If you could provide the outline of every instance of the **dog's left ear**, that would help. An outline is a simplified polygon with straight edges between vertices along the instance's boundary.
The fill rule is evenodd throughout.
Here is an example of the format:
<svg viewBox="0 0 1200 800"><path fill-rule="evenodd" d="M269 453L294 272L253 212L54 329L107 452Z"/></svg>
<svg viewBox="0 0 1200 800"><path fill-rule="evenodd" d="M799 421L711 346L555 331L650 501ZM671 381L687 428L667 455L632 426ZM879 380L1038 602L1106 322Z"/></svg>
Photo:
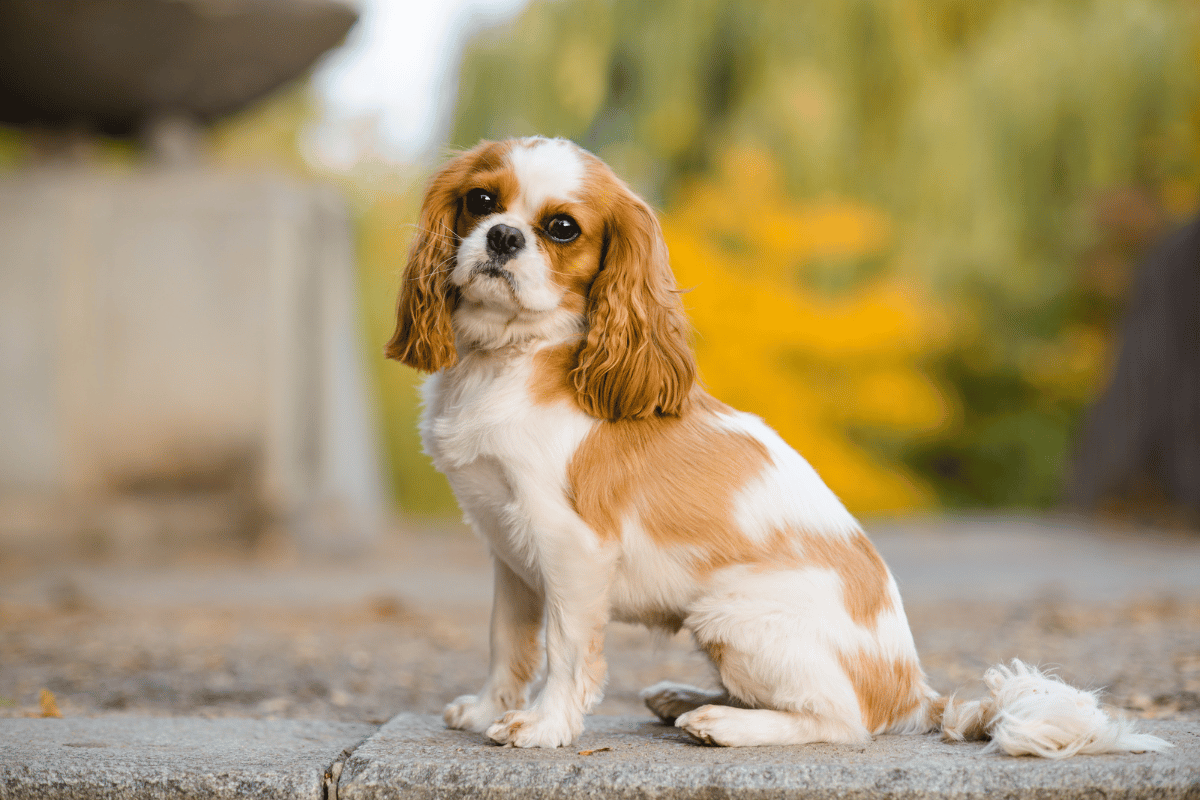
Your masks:
<svg viewBox="0 0 1200 800"><path fill-rule="evenodd" d="M594 416L610 420L639 419L657 415L680 416L695 380L696 366L688 340L690 327L670 268L667 248L658 222L649 206L620 184L607 222L601 267L588 292L586 307L588 333L571 376L581 408Z"/></svg>

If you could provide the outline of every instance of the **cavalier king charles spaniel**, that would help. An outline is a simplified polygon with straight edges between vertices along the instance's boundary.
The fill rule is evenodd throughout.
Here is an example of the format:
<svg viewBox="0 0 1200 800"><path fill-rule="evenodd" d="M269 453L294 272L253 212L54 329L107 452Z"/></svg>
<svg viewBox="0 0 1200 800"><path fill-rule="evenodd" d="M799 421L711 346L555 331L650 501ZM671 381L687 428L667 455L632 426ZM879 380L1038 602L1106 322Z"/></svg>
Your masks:
<svg viewBox="0 0 1200 800"><path fill-rule="evenodd" d="M928 687L894 579L860 526L808 463L760 419L722 404L702 389L689 342L689 327L656 215L602 161L567 140L531 138L481 144L451 160L430 180L400 293L397 326L386 355L432 375L424 384L423 443L438 469L447 476L470 526L488 543L495 563L489 674L479 694L456 698L443 712L449 727L482 732L497 743L521 747L563 747L578 738L605 685L604 629L613 618L671 632L686 628L717 670L719 692L662 682L641 694L651 712L703 742L728 746L864 742L874 735L941 731L950 739L988 738L1002 752L1059 757L1080 753L1159 750L1168 744L1105 716L1094 697L1018 661L988 671L990 697L955 703ZM545 686L530 705L527 692L545 666Z"/></svg>

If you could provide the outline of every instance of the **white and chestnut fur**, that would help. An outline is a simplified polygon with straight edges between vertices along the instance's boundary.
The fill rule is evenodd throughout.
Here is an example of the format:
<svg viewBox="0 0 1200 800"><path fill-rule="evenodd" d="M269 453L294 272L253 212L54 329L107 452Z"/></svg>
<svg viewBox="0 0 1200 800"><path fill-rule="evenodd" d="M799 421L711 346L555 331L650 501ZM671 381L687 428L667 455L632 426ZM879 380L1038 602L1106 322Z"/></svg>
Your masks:
<svg viewBox="0 0 1200 800"><path fill-rule="evenodd" d="M398 303L398 326L386 354L432 375L424 385L423 441L437 468L446 474L469 523L492 549L495 587L489 675L479 694L457 698L444 710L446 723L518 747L558 747L575 741L604 688L603 635L608 620L635 622L672 632L686 627L717 670L722 692L662 683L642 693L651 711L702 741L727 746L867 741L873 734L942 731L951 738L989 738L1006 752L1061 756L1081 752L1158 749L1166 744L1106 718L1093 697L1019 663L988 672L993 695L982 702L949 704L925 682L894 579L858 524L805 460L757 417L726 407L698 386L688 326L655 213L599 160L568 141L534 138L481 144L448 163L430 182ZM530 705L527 690L544 665L546 685Z"/></svg>

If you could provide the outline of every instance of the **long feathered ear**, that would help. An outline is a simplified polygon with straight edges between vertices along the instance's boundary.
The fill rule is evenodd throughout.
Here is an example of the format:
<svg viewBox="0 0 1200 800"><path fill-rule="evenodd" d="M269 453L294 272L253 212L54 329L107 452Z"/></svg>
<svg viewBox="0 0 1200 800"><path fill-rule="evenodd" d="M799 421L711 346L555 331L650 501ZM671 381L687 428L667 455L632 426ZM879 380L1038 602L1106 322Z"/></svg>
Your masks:
<svg viewBox="0 0 1200 800"><path fill-rule="evenodd" d="M398 300L396 329L385 349L386 356L426 372L435 372L455 364L457 360L451 317L458 300L457 290L449 279L454 266L459 238L456 229L462 183L469 174L471 165L489 142L455 159L432 178L427 189L416 235L411 246Z"/></svg>
<svg viewBox="0 0 1200 800"><path fill-rule="evenodd" d="M647 418L655 415L674 416L681 415L695 379L696 367L688 340L689 326L672 272L661 229L651 209L622 185L617 192L613 213L607 224L601 267L588 292L586 311L588 332L571 377L582 409L595 416L610 420Z"/></svg>

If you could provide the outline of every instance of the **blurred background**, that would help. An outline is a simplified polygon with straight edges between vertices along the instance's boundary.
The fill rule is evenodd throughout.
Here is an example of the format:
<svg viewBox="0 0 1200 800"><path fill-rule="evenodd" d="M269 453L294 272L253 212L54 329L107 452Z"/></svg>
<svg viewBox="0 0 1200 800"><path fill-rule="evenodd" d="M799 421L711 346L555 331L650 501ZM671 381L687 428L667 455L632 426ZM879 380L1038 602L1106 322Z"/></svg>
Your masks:
<svg viewBox="0 0 1200 800"><path fill-rule="evenodd" d="M219 495L241 535L281 527L317 543L331 526L365 536L394 510L410 516L454 513L449 488L418 450L415 373L380 357L424 179L448 153L482 139L535 134L570 137L604 158L659 210L694 326L703 381L718 398L761 415L809 459L855 514L872 517L966 509L1059 509L1071 503L1170 525L1196 523L1198 470L1163 451L1197 443L1198 400L1152 441L1087 456L1087 417L1111 383L1139 268L1158 239L1188 222L1200 204L1200 6L1192 0L924 1L811 0L807 2L462 0L437 6L396 1L267 3L3 0L5 69L0 158L4 187L4 460L0 482L10 529L68 525L50 506L75 508L71 523L98 538L170 536L182 523L165 510L183 495ZM1093 413L1094 449L1104 450L1136 416L1170 415L1144 398L1132 412ZM103 505L109 524L80 521ZM1183 337L1198 321L1184 304Z"/></svg>
<svg viewBox="0 0 1200 800"><path fill-rule="evenodd" d="M1200 529L1200 20L1198 0L443 0L0 0L0 714L64 713L239 713L372 719L401 710L433 711L482 680L488 595L483 547L462 537L451 492L419 449L417 373L381 357L425 180L450 154L485 137L567 136L605 159L658 209L692 322L703 382L721 400L760 415L798 449L873 533L903 585L915 631L935 684L947 689L1001 658L1049 659L1143 714L1200 713L1200 612L1194 531ZM684 641L662 649L626 630L606 710L637 714L636 688L665 677L703 682L704 664Z"/></svg>

